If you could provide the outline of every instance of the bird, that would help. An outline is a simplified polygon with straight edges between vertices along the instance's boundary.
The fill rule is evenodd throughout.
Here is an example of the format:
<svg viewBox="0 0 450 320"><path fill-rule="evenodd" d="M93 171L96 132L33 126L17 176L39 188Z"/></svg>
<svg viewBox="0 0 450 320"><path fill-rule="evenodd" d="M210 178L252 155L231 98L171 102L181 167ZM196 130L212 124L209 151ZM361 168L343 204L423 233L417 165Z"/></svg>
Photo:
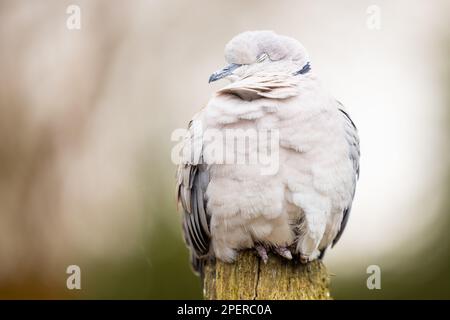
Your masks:
<svg viewBox="0 0 450 320"><path fill-rule="evenodd" d="M215 92L207 104L191 119L182 143L182 158L177 169L176 188L177 200L182 213L182 228L194 272L201 274L206 262L213 259L234 263L240 250L254 250L265 264L269 260L269 251L288 260L297 259L304 264L324 257L325 251L336 244L341 237L349 219L359 173L360 145L357 128L342 103L335 99L319 80L304 46L294 38L278 34L273 31L263 30L240 32L225 45L225 60L229 65L211 74L209 83L224 79L230 81ZM254 159L261 153L253 142L269 131L273 132L275 142L276 164L271 172L262 172L265 166L258 162L216 161L210 149L219 150L223 143L222 152ZM223 136L232 131L237 132L249 132L247 144L254 146L240 151L227 145ZM214 135L223 138L212 139Z"/></svg>

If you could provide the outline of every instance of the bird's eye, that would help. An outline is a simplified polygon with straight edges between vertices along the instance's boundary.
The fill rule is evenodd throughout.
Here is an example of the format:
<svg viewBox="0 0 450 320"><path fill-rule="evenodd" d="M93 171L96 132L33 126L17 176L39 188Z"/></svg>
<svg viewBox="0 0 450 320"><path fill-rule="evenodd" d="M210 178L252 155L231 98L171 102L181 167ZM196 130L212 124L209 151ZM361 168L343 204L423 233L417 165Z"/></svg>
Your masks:
<svg viewBox="0 0 450 320"><path fill-rule="evenodd" d="M268 57L267 53L263 53L257 58L256 62L259 63L267 59Z"/></svg>

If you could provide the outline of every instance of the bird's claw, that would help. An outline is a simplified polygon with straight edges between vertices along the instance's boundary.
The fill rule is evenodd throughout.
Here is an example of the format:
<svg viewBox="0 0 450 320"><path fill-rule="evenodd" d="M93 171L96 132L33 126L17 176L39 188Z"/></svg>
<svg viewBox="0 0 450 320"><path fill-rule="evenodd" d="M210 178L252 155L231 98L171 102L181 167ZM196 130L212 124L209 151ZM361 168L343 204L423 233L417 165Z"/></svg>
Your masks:
<svg viewBox="0 0 450 320"><path fill-rule="evenodd" d="M265 265L266 264L268 260L268 255L267 251L265 247L261 245L256 245L255 248L258 254L263 261Z"/></svg>
<svg viewBox="0 0 450 320"><path fill-rule="evenodd" d="M300 261L302 264L306 264L311 261L310 258L310 256L308 255L300 254Z"/></svg>
<svg viewBox="0 0 450 320"><path fill-rule="evenodd" d="M310 253L311 254L300 253L300 262L303 264L305 264L321 258L321 256L322 252L319 250L317 249Z"/></svg>
<svg viewBox="0 0 450 320"><path fill-rule="evenodd" d="M277 254L289 260L292 260L292 254L288 248L284 247L275 247L274 250Z"/></svg>
<svg viewBox="0 0 450 320"><path fill-rule="evenodd" d="M275 253L286 259L291 260L293 258L292 254L288 248L283 246L278 246L280 247L276 247L273 249ZM256 245L255 248L258 255L266 265L269 259L267 249L262 245Z"/></svg>

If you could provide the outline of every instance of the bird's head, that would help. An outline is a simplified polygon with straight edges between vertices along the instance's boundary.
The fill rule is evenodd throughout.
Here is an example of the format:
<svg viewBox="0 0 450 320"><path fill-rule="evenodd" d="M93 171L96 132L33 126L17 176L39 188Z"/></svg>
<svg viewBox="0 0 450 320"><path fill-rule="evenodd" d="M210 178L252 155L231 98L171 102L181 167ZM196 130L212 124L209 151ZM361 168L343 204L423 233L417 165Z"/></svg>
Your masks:
<svg viewBox="0 0 450 320"><path fill-rule="evenodd" d="M236 36L225 46L225 59L230 64L210 75L209 82L212 82L224 78L228 79L233 82L249 77L261 74L273 73L281 75L290 75L294 76L308 73L310 68L308 55L304 47L295 39L285 36L279 35L271 31L247 31Z"/></svg>

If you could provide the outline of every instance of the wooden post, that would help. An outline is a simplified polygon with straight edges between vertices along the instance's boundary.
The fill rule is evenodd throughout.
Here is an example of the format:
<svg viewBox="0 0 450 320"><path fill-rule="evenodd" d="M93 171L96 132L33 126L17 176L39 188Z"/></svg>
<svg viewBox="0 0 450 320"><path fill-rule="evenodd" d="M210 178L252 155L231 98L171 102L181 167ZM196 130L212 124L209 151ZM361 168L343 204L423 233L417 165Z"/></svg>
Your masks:
<svg viewBox="0 0 450 320"><path fill-rule="evenodd" d="M297 300L330 299L329 284L329 276L325 267L321 261L314 261L305 265L295 261L290 261L269 253L269 262L265 265L253 251L243 251L239 255L235 263L231 264L218 261L208 263L205 268L204 279L204 293L205 299L214 300L265 300Z"/></svg>

